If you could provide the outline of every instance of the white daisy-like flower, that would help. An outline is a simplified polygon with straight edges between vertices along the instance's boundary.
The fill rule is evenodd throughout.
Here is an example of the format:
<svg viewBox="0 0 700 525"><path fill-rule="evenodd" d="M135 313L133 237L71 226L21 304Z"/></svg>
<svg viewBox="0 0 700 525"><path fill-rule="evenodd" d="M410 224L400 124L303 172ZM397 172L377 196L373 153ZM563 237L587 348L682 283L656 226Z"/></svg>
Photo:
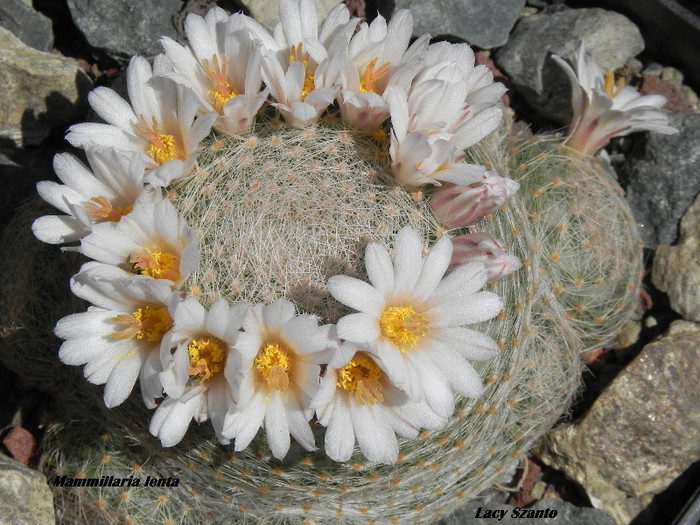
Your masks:
<svg viewBox="0 0 700 525"><path fill-rule="evenodd" d="M319 34L318 29L318 13L313 0L282 0L279 10L281 23L274 30L276 45L274 49L268 49L262 61L263 78L276 102L273 104L280 112L288 123L297 126L306 126L315 123L336 97L337 88L325 86L325 76L323 72L327 66L329 49L345 49L357 21L348 21L349 15L345 6L338 6L327 17Z"/></svg>
<svg viewBox="0 0 700 525"><path fill-rule="evenodd" d="M262 88L260 44L251 36L244 15L236 14L230 17L219 6L208 10L205 18L191 13L185 20L185 29L190 49L185 48L168 37L162 37L161 41L174 72L166 75L175 81L189 87L198 95L202 108L200 114L215 113L219 116L214 127L221 132L239 134L247 130L254 122L255 116L267 97L269 90Z"/></svg>
<svg viewBox="0 0 700 525"><path fill-rule="evenodd" d="M498 176L495 172L485 171L481 178L467 185L447 184L435 190L431 197L430 205L435 215L445 227L450 229L475 225L486 216L495 212L506 204L510 198L519 188L519 184L510 178Z"/></svg>
<svg viewBox="0 0 700 525"><path fill-rule="evenodd" d="M142 193L134 204L132 212L124 217L118 223L106 222L94 225L91 233L82 239L78 251L95 260L120 267L132 273L170 281L172 285L179 286L189 274L196 270L199 260L199 249L197 237L171 202L155 192Z"/></svg>
<svg viewBox="0 0 700 525"><path fill-rule="evenodd" d="M113 147L125 151L134 151L143 154L149 174L146 182L164 186L179 177L194 161L198 153L200 142L208 135L217 115L205 115L195 119L198 106L197 96L190 89L162 76L170 71L162 55L156 58L153 69L145 58L137 56L131 60L127 69L127 81L130 104L111 89L104 87L95 88L88 96L89 104L106 123L83 123L72 125L66 138L73 146L80 147L91 144Z"/></svg>
<svg viewBox="0 0 700 525"><path fill-rule="evenodd" d="M314 413L309 404L319 388L320 364L328 362L336 345L331 333L331 325L319 326L316 316L304 314L296 315L294 304L284 298L269 305L259 304L253 307L244 321L243 331L234 347L242 357L238 369L226 369L226 375L230 383L237 385L235 389L236 408L228 415L224 430L224 436L235 439L235 451L241 451L248 446L262 426L265 430L268 444L274 457L282 460L290 448L290 435L306 449L311 451L316 450L314 439L309 421Z"/></svg>
<svg viewBox="0 0 700 525"><path fill-rule="evenodd" d="M389 150L392 161L393 174L402 185L409 188L414 188L429 184L439 186L444 182L451 182L462 185L467 185L482 179L485 172L485 167L459 161L464 156L449 139L450 134L443 134L442 138L426 129L421 131L411 131L411 120L416 118L410 111L406 92L396 87L390 87L385 94L391 111L392 127Z"/></svg>
<svg viewBox="0 0 700 525"><path fill-rule="evenodd" d="M170 312L174 323L172 331L168 333L161 346L161 371L159 378L166 396L154 414L150 426L150 432L159 438L163 447L173 446L181 441L192 419L199 423L210 420L220 441L224 444L231 442L222 433L225 416L233 404L231 386L226 379L225 370L234 370L233 348L248 309L246 304L237 304L231 307L222 299L213 304L208 311L193 297L188 297L184 301L173 304Z"/></svg>
<svg viewBox="0 0 700 525"><path fill-rule="evenodd" d="M579 50L576 72L560 56L552 55L553 59L559 64L569 77L572 89L572 99L573 115L566 142L569 147L586 155L592 155L609 143L611 138L645 130L668 134L678 133L677 129L668 125L668 111L662 109L667 101L663 95L651 95L643 96L634 88L625 84L622 78L616 82L614 72L603 73L598 65L586 56L585 47L583 41Z"/></svg>
<svg viewBox="0 0 700 525"><path fill-rule="evenodd" d="M522 263L517 257L506 252L502 244L485 232L479 232L458 236L452 239L453 245L453 252L451 262L448 268L449 272L462 265L477 262L484 263L488 275L487 282L491 283L513 273L522 267Z"/></svg>
<svg viewBox="0 0 700 525"><path fill-rule="evenodd" d="M484 264L476 263L461 266L443 278L451 259L452 243L446 236L437 242L427 256L422 256L423 245L418 233L412 227L405 227L397 235L392 259L385 247L375 243L368 245L365 256L366 267L370 283L346 276L335 276L328 280L328 291L340 302L358 311L341 318L336 325L339 338L366 347L380 359L391 381L415 402L424 400L439 417L449 417L455 409L453 391L467 397L479 397L483 391L481 379L469 361L487 360L497 355L497 345L489 336L464 327L496 317L502 306L501 298L490 292L478 292L486 284L487 274Z"/></svg>
<svg viewBox="0 0 700 525"><path fill-rule="evenodd" d="M143 160L139 155L97 146L88 146L85 150L90 169L69 153L57 154L54 158L53 165L58 178L65 184L59 184L52 181L40 181L37 185L37 191L44 200L67 215L49 215L38 218L32 225L32 230L38 239L46 243L57 244L75 241L90 233L93 224L105 221L117 222L131 210L135 201L144 188L145 165Z"/></svg>
<svg viewBox="0 0 700 525"><path fill-rule="evenodd" d="M94 384L105 384L104 401L109 408L119 405L130 395L137 377L141 376L141 391L145 404L151 408L155 407L155 398L162 396L162 388L153 372L159 368L161 342L173 325L167 305L180 300L179 293L173 292L168 282L147 277L132 276L115 266L94 262L83 264L80 272L71 279L71 289L74 294L92 304L86 312L73 314L59 320L55 329L56 336L66 340L59 349L59 357L64 363L77 366L85 364L84 373L87 380Z"/></svg>
<svg viewBox="0 0 700 525"><path fill-rule="evenodd" d="M494 81L492 72L485 65L475 65L475 55L468 44L450 44L446 42L438 42L430 45L426 54L426 61L413 80L408 97L410 120L408 127L409 131L419 131L451 141L458 150L463 150L475 144L496 129L502 118L501 96L508 90L503 84Z"/></svg>
<svg viewBox="0 0 700 525"><path fill-rule="evenodd" d="M399 10L392 18L388 25L383 17L379 14L371 24L362 23L350 42L347 51L332 56L326 83L330 82L341 87L338 99L341 115L344 122L358 129L369 131L376 129L389 117L389 106L382 95L391 82L392 77L406 62L405 57L413 27L411 13L406 10ZM422 39L421 44L426 40Z"/></svg>
<svg viewBox="0 0 700 525"><path fill-rule="evenodd" d="M392 384L379 359L361 347L350 343L344 343L327 367L320 388L311 405L316 412L319 423L327 427L325 438L325 451L333 461L344 462L350 460L356 441L365 456L372 462L391 464L396 462L399 449L396 434L406 438L416 438L420 428L439 429L447 423L447 419L439 417L423 402L416 403L409 400L405 393Z"/></svg>

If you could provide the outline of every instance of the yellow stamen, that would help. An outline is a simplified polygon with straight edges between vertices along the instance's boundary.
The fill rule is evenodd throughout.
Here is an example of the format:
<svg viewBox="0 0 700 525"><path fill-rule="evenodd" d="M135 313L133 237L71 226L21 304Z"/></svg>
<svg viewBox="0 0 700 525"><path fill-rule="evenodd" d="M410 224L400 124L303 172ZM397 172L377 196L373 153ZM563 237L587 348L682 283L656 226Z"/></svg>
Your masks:
<svg viewBox="0 0 700 525"><path fill-rule="evenodd" d="M158 279L167 279L176 282L180 280L179 268L180 264L179 257L164 250L157 246L150 248L145 248L129 260L134 272L141 275L146 275Z"/></svg>
<svg viewBox="0 0 700 525"><path fill-rule="evenodd" d="M226 58L222 58L220 64L218 56L214 55L211 61L204 60L204 72L212 84L213 88L207 92L210 102L219 114L222 114L222 108L228 101L238 95L228 80L228 63Z"/></svg>
<svg viewBox="0 0 700 525"><path fill-rule="evenodd" d="M254 365L259 374L261 380L267 382L268 386L273 389L281 392L286 390L289 385L289 379L290 369L293 364L292 353L283 345L279 343L269 343L261 347L254 361Z"/></svg>
<svg viewBox="0 0 700 525"><path fill-rule="evenodd" d="M213 337L209 337L201 340L193 340L188 346L188 352L190 359L189 376L200 376L199 384L203 383L223 371L225 366L227 353L227 347L225 343Z"/></svg>
<svg viewBox="0 0 700 525"><path fill-rule="evenodd" d="M84 206L91 221L98 222L104 221L119 222L121 218L132 211L133 206L129 205L124 207L113 207L111 202L105 196L100 196L89 199L93 204L88 204Z"/></svg>
<svg viewBox="0 0 700 525"><path fill-rule="evenodd" d="M304 65L305 73L304 84L302 89L301 100L303 101L309 93L315 89L315 82L314 78L315 68L311 68L309 65L309 54L303 51L303 45L300 43L295 46L292 46L290 50L289 61L290 65L295 62L300 62Z"/></svg>
<svg viewBox="0 0 700 525"><path fill-rule="evenodd" d="M135 337L140 340L145 340L151 343L159 343L162 339L163 335L172 327L173 322L169 315L168 310L166 306L149 306L140 307L130 315L122 314L109 319L116 324L124 326L124 328L109 335L113 338L121 340L126 340Z"/></svg>
<svg viewBox="0 0 700 525"><path fill-rule="evenodd" d="M383 402L382 387L380 381L383 375L382 371L371 358L363 353L359 352L353 356L351 361L344 367L337 372L337 386L355 395L356 400L361 404L368 403L372 405L377 402Z"/></svg>
<svg viewBox="0 0 700 525"><path fill-rule="evenodd" d="M615 83L615 77L614 72L606 72L605 75L604 91L612 98L616 97L621 93L623 88L625 85L625 78L619 78Z"/></svg>
<svg viewBox="0 0 700 525"><path fill-rule="evenodd" d="M156 163L160 165L172 160L185 160L185 156L182 145L178 142L174 135L166 134L162 134L158 123L154 116L150 125L146 122L145 117L141 116L139 118L140 125L134 125L135 132L149 142L149 145L146 152Z"/></svg>
<svg viewBox="0 0 700 525"><path fill-rule="evenodd" d="M387 142L388 138L388 134L385 130L381 128L378 128L372 132L372 138L376 141L382 143Z"/></svg>
<svg viewBox="0 0 700 525"><path fill-rule="evenodd" d="M379 319L380 331L383 336L396 346L403 354L408 350L416 347L421 339L429 333L429 321L421 314L415 312L412 306L393 306L385 309L381 314Z"/></svg>
<svg viewBox="0 0 700 525"><path fill-rule="evenodd" d="M360 80L359 92L362 93L366 92L379 93L377 83L380 80L386 75L389 69L389 64L387 63L375 70L375 68L378 58L375 58L369 62Z"/></svg>

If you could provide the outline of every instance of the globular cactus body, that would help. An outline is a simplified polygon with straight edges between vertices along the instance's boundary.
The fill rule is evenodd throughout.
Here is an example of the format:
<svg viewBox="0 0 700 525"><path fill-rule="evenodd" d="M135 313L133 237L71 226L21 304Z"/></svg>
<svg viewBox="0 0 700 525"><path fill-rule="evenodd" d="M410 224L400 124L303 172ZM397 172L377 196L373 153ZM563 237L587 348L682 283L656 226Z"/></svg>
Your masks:
<svg viewBox="0 0 700 525"><path fill-rule="evenodd" d="M506 305L498 318L477 327L499 342L500 356L478 368L486 389L479 399L462 399L445 430L421 433L417 440L400 440L400 456L396 465L372 465L357 451L349 463L335 463L321 453L308 453L294 443L284 461L275 460L260 435L245 452L234 453L232 447L219 445L207 425L194 429L174 448L164 448L146 431L149 414L134 395L117 409L101 410L100 390L86 385L53 390L67 423L54 425L47 434L43 466L51 484L57 477L141 479L139 486L55 487L61 523L399 523L427 523L450 512L497 481L565 411L580 384L581 354L609 340L635 307L640 271L639 243L629 211L609 175L588 161L569 156L556 140L535 138L516 142L500 131L469 152L475 160L517 180L522 189L505 207L478 225L500 240L525 263L519 271L491 285ZM387 244L407 219L427 241L442 233L423 200L403 191L389 191L383 212L376 212L376 185L390 184L387 161L372 153L374 139L324 124L301 131L266 122L246 137L211 142L191 177L170 187L170 197L202 236L212 267L201 269L185 284L191 294L233 300L263 300L283 294L331 321L338 313L323 289L323 280L339 271L362 276L364 243L374 239ZM22 360L6 338L1 359L21 374L28 361L65 375L51 344L22 344ZM14 290L15 304L2 326L36 334L43 329L26 325L28 303ZM296 252L310 245L309 268L285 265L286 249ZM257 257L238 267L220 264L243 249ZM146 478L178 480L177 486L144 487ZM246 227L264 228L260 245L251 246ZM343 217L366 217L351 233L343 230ZM20 283L6 274L2 292L7 296ZM267 244L278 246L265 266ZM314 428L317 446L323 443L322 427ZM400 223L392 224L391 206L396 206ZM258 189L246 193L251 202L241 197L243 187ZM46 310L49 323L61 315ZM218 197L228 183L230 197ZM24 285L31 289L34 281L28 276ZM284 178L291 187L277 188ZM318 227L327 213L328 224Z"/></svg>

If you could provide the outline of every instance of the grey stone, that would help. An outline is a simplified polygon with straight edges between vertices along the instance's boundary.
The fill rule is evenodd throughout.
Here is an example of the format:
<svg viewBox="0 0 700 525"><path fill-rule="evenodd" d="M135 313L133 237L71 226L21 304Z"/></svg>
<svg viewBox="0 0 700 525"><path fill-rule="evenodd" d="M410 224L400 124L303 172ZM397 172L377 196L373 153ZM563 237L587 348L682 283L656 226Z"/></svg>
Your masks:
<svg viewBox="0 0 700 525"><path fill-rule="evenodd" d="M679 221L700 190L700 114L671 114L670 124L679 129L680 133L676 135L667 135L648 133L646 139L638 142L620 171L621 175L630 182L627 187L627 200L640 227L641 237L646 246L653 249L660 244L670 245L676 243Z"/></svg>
<svg viewBox="0 0 700 525"><path fill-rule="evenodd" d="M672 309L679 313L688 321L700 322L700 194L693 203L684 216L681 222L681 238L678 246L670 246L662 245L658 246L655 255L652 274L652 281L658 289L668 294Z"/></svg>
<svg viewBox="0 0 700 525"><path fill-rule="evenodd" d="M596 8L592 9L570 9L552 13L544 12L521 19L517 24L508 42L496 54L495 61L510 79L515 88L536 112L561 124L567 124L571 117L571 90L568 77L549 55L555 54L574 64L581 42L584 41L589 54L604 71L614 70L623 66L626 62L644 49L644 43L638 28L624 16L613 12Z"/></svg>
<svg viewBox="0 0 700 525"><path fill-rule="evenodd" d="M543 498L526 509L516 508L510 505L482 499L473 501L463 508L455 512L440 522L439 525L488 525L492 524L509 525L515 525L523 523L523 519L528 523L535 523L539 525L615 525L615 521L604 511L598 509L577 507L570 503L554 498ZM505 513L501 519L485 517L488 510L492 516L495 509Z"/></svg>
<svg viewBox="0 0 700 525"><path fill-rule="evenodd" d="M0 525L55 525L53 502L53 495L43 475L0 453Z"/></svg>
<svg viewBox="0 0 700 525"><path fill-rule="evenodd" d="M525 0L500 0L496 2L489 0L398 0L390 2L384 1L377 2L380 12L388 18L399 9L409 9L413 16L413 32L415 37L427 33L434 36L448 35L460 38L473 45L486 49L502 46L508 40L508 36L525 4Z"/></svg>
<svg viewBox="0 0 700 525"><path fill-rule="evenodd" d="M696 381L700 373L700 325L676 320L662 338L647 345L636 359L631 362L603 392L580 422L556 430L545 436L540 452L540 458L582 485L594 506L607 511L619 525L630 523L653 499L700 457L700 382Z"/></svg>
<svg viewBox="0 0 700 525"><path fill-rule="evenodd" d="M9 30L27 45L38 50L47 52L52 50L54 40L51 20L44 15L35 11L32 7L22 0L4 0L0 5L0 26Z"/></svg>
<svg viewBox="0 0 700 525"><path fill-rule="evenodd" d="M278 11L280 0L241 0L241 4L243 4L250 13L250 15L263 25L272 30L279 21L279 16ZM330 11L338 5L339 0L315 0L318 11L318 16L319 24L321 24Z"/></svg>
<svg viewBox="0 0 700 525"><path fill-rule="evenodd" d="M83 113L86 103L86 96L92 84L90 79L81 69L75 60L54 54L41 52L27 46L6 29L0 28L0 106L3 110L0 114L0 138L10 139L18 146L38 144L48 135L51 130L74 119Z"/></svg>
<svg viewBox="0 0 700 525"><path fill-rule="evenodd" d="M68 4L74 22L87 39L90 45L104 52L116 60L124 61L135 55L153 56L163 51L158 41L161 36L177 37L174 21L182 7L182 0L141 0L137 2L130 0L68 0Z"/></svg>

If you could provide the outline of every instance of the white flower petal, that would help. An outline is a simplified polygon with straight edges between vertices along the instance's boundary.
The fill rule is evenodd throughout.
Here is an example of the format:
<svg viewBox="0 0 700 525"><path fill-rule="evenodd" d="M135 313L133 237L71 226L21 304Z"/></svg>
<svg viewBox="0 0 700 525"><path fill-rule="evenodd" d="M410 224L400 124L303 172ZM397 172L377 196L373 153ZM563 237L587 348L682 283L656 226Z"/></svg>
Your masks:
<svg viewBox="0 0 700 525"><path fill-rule="evenodd" d="M143 362L143 357L138 353L134 352L133 355L124 356L113 368L105 384L104 401L107 408L112 408L121 404L129 395L132 391Z"/></svg>
<svg viewBox="0 0 700 525"><path fill-rule="evenodd" d="M433 293L440 282L451 260L452 252L452 245L451 240L447 237L442 237L432 248L430 252L425 258L419 276L418 281L411 293L420 298L426 299Z"/></svg>
<svg viewBox="0 0 700 525"><path fill-rule="evenodd" d="M286 456L290 446L290 437L288 420L283 401L279 393L274 392L270 394L268 403L265 414L264 422L268 444L274 457L281 460Z"/></svg>
<svg viewBox="0 0 700 525"><path fill-rule="evenodd" d="M383 418L377 417L371 405L351 404L351 418L357 441L364 455L373 463L392 464L396 462L398 455L398 443L393 430Z"/></svg>
<svg viewBox="0 0 700 525"><path fill-rule="evenodd" d="M355 435L349 407L346 401L343 401L342 397L338 395L333 402L332 408L325 435L325 442L324 442L326 454L335 461L340 462L348 462L352 456L355 442Z"/></svg>
<svg viewBox="0 0 700 525"><path fill-rule="evenodd" d="M503 302L501 298L492 292L480 292L475 294L462 296L449 301L445 301L432 308L426 312L432 318L431 326L438 327L458 326L477 323L489 320L495 317L499 313L503 306Z"/></svg>
<svg viewBox="0 0 700 525"><path fill-rule="evenodd" d="M395 275L394 292L397 293L413 289L418 279L422 264L422 255L423 243L418 233L415 229L408 227L403 227L396 236L393 261L394 260Z"/></svg>
<svg viewBox="0 0 700 525"><path fill-rule="evenodd" d="M329 278L327 285L327 289L336 300L358 311L374 316L378 316L385 306L385 301L383 296L373 287L369 284L358 279L342 275Z"/></svg>
<svg viewBox="0 0 700 525"><path fill-rule="evenodd" d="M432 410L439 416L449 418L453 413L455 404L455 400L446 378L441 371L426 354L428 352L416 352L409 354L408 358L410 362L409 367L413 367L418 373L426 401Z"/></svg>
<svg viewBox="0 0 700 525"><path fill-rule="evenodd" d="M384 294L392 292L394 288L394 270L392 262L388 252L384 247L377 243L370 243L367 247L365 255L365 262L368 276L372 284L380 293Z"/></svg>
<svg viewBox="0 0 700 525"><path fill-rule="evenodd" d="M346 315L337 322L338 336L342 339L360 344L368 344L376 340L380 336L378 322L376 318L368 314L360 313Z"/></svg>

